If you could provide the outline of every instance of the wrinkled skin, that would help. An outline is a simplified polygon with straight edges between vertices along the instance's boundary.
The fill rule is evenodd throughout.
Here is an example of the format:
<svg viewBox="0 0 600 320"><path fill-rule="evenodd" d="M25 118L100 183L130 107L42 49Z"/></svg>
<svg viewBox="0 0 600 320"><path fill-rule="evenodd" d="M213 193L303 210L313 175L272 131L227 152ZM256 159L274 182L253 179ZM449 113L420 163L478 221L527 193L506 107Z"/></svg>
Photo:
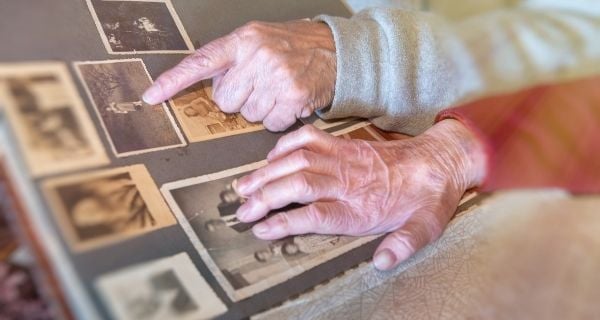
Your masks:
<svg viewBox="0 0 600 320"><path fill-rule="evenodd" d="M456 209L460 199L466 190L479 184L484 176L485 164L482 147L475 137L461 124L454 120L444 120L420 136L407 140L387 142L371 142L359 140L347 140L330 135L310 126L306 126L281 138L268 157L268 165L240 179L236 187L238 193L249 200L238 210L237 215L242 222L253 222L265 217L270 210L284 207L291 203L302 203L308 206L277 214L254 226L253 231L257 237L268 240L277 239L292 235L312 233L360 236L390 233L375 252L374 261L376 267L383 270L391 269L440 236Z"/></svg>
<svg viewBox="0 0 600 320"><path fill-rule="evenodd" d="M305 20L298 20L285 23L272 23L252 22L236 30L223 38L219 38L199 49L176 66L159 77L151 88L146 91L143 97L147 103L154 104L167 100L180 91L201 80L213 78L213 99L226 114L240 112L249 122L262 122L265 127L272 131L283 131L295 123L298 118L310 116L314 111L330 105L333 99L336 76L336 62L335 45L332 33L327 25Z"/></svg>

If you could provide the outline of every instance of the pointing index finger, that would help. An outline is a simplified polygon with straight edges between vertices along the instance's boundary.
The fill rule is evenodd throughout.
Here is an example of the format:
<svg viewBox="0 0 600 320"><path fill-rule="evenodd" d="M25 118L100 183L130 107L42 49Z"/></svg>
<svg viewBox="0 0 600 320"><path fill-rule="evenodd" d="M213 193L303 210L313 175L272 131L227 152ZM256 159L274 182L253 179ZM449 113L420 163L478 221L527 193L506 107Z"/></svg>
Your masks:
<svg viewBox="0 0 600 320"><path fill-rule="evenodd" d="M236 54L236 49L231 38L233 36L229 35L222 38L217 39L199 49L194 53L184 59L176 66L160 75L149 89L147 89L142 98L148 104L157 104L165 101L190 86L202 80L211 78L226 71L234 63Z"/></svg>

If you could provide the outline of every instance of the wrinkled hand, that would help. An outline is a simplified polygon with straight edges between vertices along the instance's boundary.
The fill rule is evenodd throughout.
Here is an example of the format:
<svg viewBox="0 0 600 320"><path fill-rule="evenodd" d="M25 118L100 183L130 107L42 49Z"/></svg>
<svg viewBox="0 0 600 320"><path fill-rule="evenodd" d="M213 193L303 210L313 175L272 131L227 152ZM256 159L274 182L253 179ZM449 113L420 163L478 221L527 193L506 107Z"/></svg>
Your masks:
<svg viewBox="0 0 600 320"><path fill-rule="evenodd" d="M391 233L381 243L374 256L375 266L380 269L391 269L423 247L439 237L454 213L461 197L467 189L480 183L485 173L485 164L482 147L472 134L461 124L454 120L444 120L420 136L408 140L387 142L370 142L359 140L347 140L329 135L311 126L306 126L281 138L268 157L269 164L240 179L236 188L239 194L248 197L248 201L238 209L237 216L242 222L253 222L265 217L269 211L294 203L308 204L301 208L277 214L254 226L253 231L257 237L268 240L281 238L291 235L314 233L358 236Z"/></svg>
<svg viewBox="0 0 600 320"><path fill-rule="evenodd" d="M167 100L180 91L201 80L213 78L213 99L226 114L240 112L250 122L262 122L267 129L274 131L283 131L295 123L296 119L310 116L314 111L327 106L332 103L336 76L336 66L335 45L331 31L326 24L300 20L284 23L272 23L252 22L224 37L216 40L199 49L176 66L159 77L151 88L146 91L143 98L148 104L155 104Z"/></svg>

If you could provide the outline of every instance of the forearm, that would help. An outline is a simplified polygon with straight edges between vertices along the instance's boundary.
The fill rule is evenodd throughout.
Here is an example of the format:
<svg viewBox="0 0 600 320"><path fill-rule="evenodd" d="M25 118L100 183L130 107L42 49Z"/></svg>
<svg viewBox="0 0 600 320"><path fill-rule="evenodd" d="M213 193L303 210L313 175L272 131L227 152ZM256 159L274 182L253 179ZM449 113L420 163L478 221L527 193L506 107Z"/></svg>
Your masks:
<svg viewBox="0 0 600 320"><path fill-rule="evenodd" d="M335 118L353 115L371 118L375 124L383 128L416 135L430 126L437 112L460 101L494 92L510 90L541 82L558 80L598 72L600 68L600 44L596 39L600 31L598 3L591 1L579 1L588 5L568 10L547 6L557 1L546 1L544 9L523 6L478 16L462 22L450 22L431 14L415 11L377 9L361 13L350 20L323 16L316 19L325 22L332 28L336 43L337 57L337 74L336 89L332 108L320 111L323 118Z"/></svg>

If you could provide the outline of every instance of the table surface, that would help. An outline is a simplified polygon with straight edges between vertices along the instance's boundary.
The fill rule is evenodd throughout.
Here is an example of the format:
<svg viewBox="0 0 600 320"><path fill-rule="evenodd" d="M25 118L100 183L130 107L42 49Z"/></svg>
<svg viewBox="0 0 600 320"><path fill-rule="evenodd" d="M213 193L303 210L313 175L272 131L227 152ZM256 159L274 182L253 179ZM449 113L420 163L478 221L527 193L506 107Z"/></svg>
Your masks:
<svg viewBox="0 0 600 320"><path fill-rule="evenodd" d="M600 217L600 197L572 197L560 191L539 191L478 196L466 203L440 239L391 272L377 272L370 263L365 263L337 278L272 310L258 315L256 319L303 319L312 318L335 319L430 319L497 318L501 319L530 318L551 319L600 318L600 311L596 299L600 294ZM0 2L0 37L6 45L0 46L0 62L47 59L70 61L115 58L107 56L83 1L60 0L44 2L32 0ZM320 12L345 15L348 11L337 1L295 1L263 0L251 2L228 0L174 0L181 18L196 46L225 33L249 20L285 20L315 15ZM159 183L172 180L192 169L194 176L217 171L262 159L276 139L276 135L260 132L229 139L228 144L238 146L235 157L228 156L227 149L218 142L202 144L193 153L204 166L191 169L182 165L177 172L167 172L156 168L151 171ZM102 263L100 257L110 252L97 251L93 254L72 256L76 265L87 271L81 276L86 279L121 266ZM176 55L158 57L144 56L153 77L182 57ZM121 256L142 243L159 240L166 236L184 239L176 227L166 231L169 235L148 235L122 245ZM252 313L268 304L266 295L255 305L236 306L227 316L236 318L247 312ZM173 249L161 244L153 253L133 255L127 264L160 256ZM115 160L114 166L142 160L155 164L160 158L149 155L143 159ZM50 27L55 37L47 37ZM30 36L15 38L18 33ZM213 158L226 159L222 161L209 161ZM105 310L100 309L101 316L106 316ZM242 3L246 10L238 9Z"/></svg>

